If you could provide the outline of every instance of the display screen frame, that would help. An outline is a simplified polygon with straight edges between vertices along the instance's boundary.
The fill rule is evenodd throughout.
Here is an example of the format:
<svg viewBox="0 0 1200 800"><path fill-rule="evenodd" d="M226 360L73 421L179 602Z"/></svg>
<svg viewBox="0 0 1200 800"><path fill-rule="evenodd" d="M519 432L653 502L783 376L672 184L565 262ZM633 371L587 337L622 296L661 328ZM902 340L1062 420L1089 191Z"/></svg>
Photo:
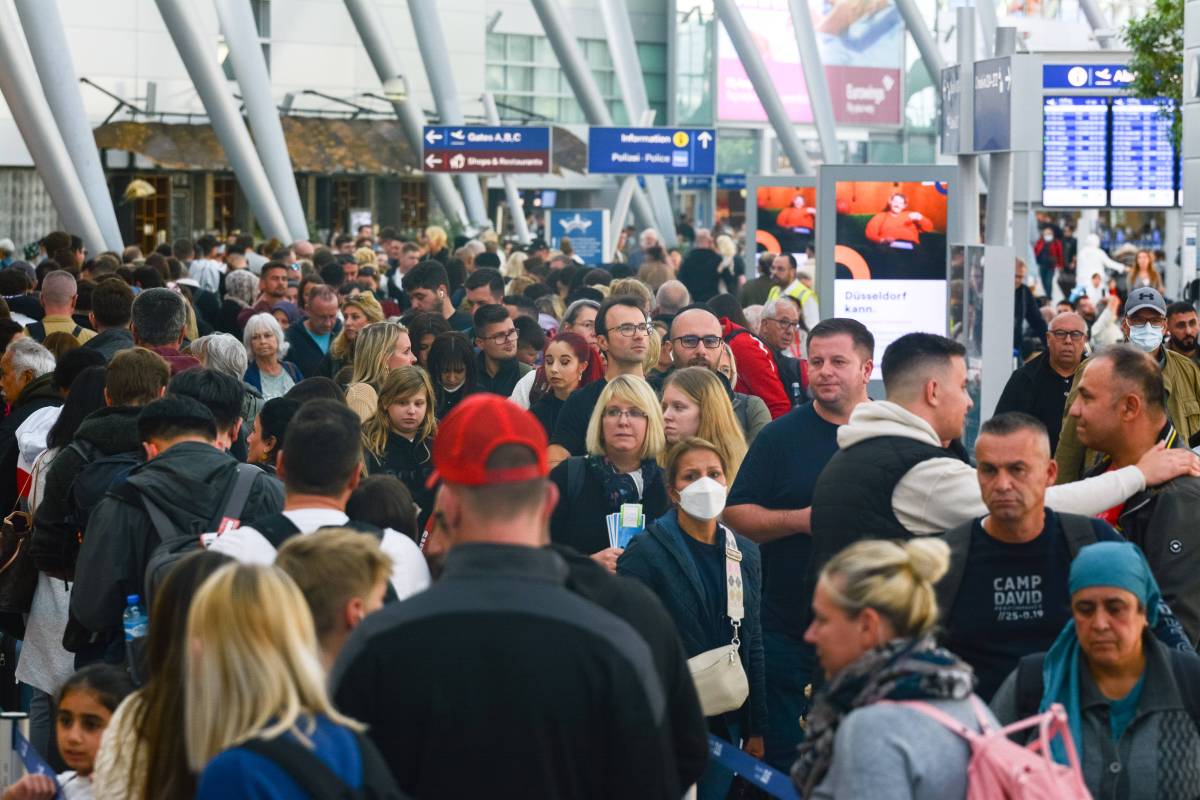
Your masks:
<svg viewBox="0 0 1200 800"><path fill-rule="evenodd" d="M774 176L753 175L747 176L746 191L746 215L745 230L747 279L757 276L757 240L760 227L757 201L759 190L763 188L788 189L811 189L815 191L818 213L821 209L820 194L817 177L788 175ZM820 252L816 247L816 231L814 231L814 249L816 265L821 263ZM749 257L753 254L753 264ZM814 280L819 279L814 272Z"/></svg>
<svg viewBox="0 0 1200 800"><path fill-rule="evenodd" d="M1111 98L1093 95L1045 94L1042 97L1042 156L1041 205L1046 208L1104 208L1108 206L1110 195L1112 150L1111 145ZM1087 202L1081 195L1086 189L1056 189L1052 191L1061 192L1075 191L1077 195L1065 202L1057 202L1057 197L1047 200L1046 168L1046 110L1051 100L1058 101L1068 100L1073 104L1077 101L1103 109L1104 119L1104 133L1102 143L1104 148L1102 186L1097 190L1099 202Z"/></svg>

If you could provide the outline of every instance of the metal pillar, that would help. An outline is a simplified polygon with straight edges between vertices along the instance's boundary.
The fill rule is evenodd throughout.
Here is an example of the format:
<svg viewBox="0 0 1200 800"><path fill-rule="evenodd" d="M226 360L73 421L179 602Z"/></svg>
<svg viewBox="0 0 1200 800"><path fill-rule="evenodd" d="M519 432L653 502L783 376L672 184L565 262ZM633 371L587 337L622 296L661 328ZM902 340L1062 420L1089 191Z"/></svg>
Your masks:
<svg viewBox="0 0 1200 800"><path fill-rule="evenodd" d="M994 0L975 0L975 6L982 34L983 54L985 58L991 58L995 54L995 45L998 23Z"/></svg>
<svg viewBox="0 0 1200 800"><path fill-rule="evenodd" d="M823 161L827 164L841 164L841 152L837 142L834 112L816 38L811 14L807 0L788 0L808 95L815 125L822 150Z"/></svg>
<svg viewBox="0 0 1200 800"><path fill-rule="evenodd" d="M647 125L653 125L653 112L649 109L640 63L637 56L633 29L623 0L599 0L598 4L601 12L615 71L629 120L640 120ZM664 176L646 176L645 180L650 202L660 226L659 230L663 241L667 248L675 247L678 243L670 197Z"/></svg>
<svg viewBox="0 0 1200 800"><path fill-rule="evenodd" d="M610 233L610 241L608 245L608 252L615 255L621 232L624 228L631 202L638 187L637 179L633 176L625 176L621 182L614 208Z"/></svg>
<svg viewBox="0 0 1200 800"><path fill-rule="evenodd" d="M55 207L69 231L80 236L88 247L98 252L105 248L105 239L90 207L79 178L71 168L72 162L46 100L39 88L32 62L20 33L20 24L12 5L0 2L0 89Z"/></svg>
<svg viewBox="0 0 1200 800"><path fill-rule="evenodd" d="M361 41L380 79L384 93L390 100L404 131L410 147L419 158L423 148L422 139L426 120L420 108L406 97L405 81L385 32L384 23L372 0L345 0L345 4ZM470 225L464 205L449 175L442 173L426 173L426 180L443 211L451 220L465 226Z"/></svg>
<svg viewBox="0 0 1200 800"><path fill-rule="evenodd" d="M1096 0L1079 0L1079 4L1092 29L1100 49L1112 49L1114 33L1103 11Z"/></svg>
<svg viewBox="0 0 1200 800"><path fill-rule="evenodd" d="M988 200L985 227L985 243L991 245L1012 246L1011 206L1013 167L1013 152L997 152L991 154L989 160L989 177ZM994 52L997 57L1012 55L1016 49L1016 29L1012 27L997 27ZM1053 295L1053 287L1044 287L1048 297Z"/></svg>
<svg viewBox="0 0 1200 800"><path fill-rule="evenodd" d="M248 0L216 0L216 8L222 33L227 43L251 128L253 132L255 147L293 240L307 240L309 236L307 220L301 202L278 110L271 94L270 76L258 41L256 24ZM42 0L23 0L27 2L42 2Z"/></svg>
<svg viewBox="0 0 1200 800"><path fill-rule="evenodd" d="M808 175L814 174L814 170L798 137L786 110L776 90L772 77L766 69L754 41L735 0L715 0L714 5L752 85L783 148L797 174Z"/></svg>
<svg viewBox="0 0 1200 800"><path fill-rule="evenodd" d="M956 43L961 85L960 106L961 153L957 158L960 201L962 205L960 217L962 229L960 233L961 241L966 244L978 244L980 240L979 207L978 157L969 153L973 146L970 136L974 129L970 121L973 113L973 71L975 47L975 10L970 6L959 6L956 10Z"/></svg>
<svg viewBox="0 0 1200 800"><path fill-rule="evenodd" d="M937 41L931 32L914 0L896 0L896 5L931 77L936 80L945 64L938 47ZM972 53L971 62L975 55Z"/></svg>
<svg viewBox="0 0 1200 800"><path fill-rule="evenodd" d="M99 152L83 104L77 75L70 50L62 47L64 31L56 0L16 0L15 6L21 20L43 91L93 215L100 228L106 247L116 252L122 251L123 243L111 196L99 157Z"/></svg>
<svg viewBox="0 0 1200 800"><path fill-rule="evenodd" d="M444 125L463 125L465 121L460 105L445 38L434 0L407 0L417 43L438 111L440 123ZM478 179L474 174L459 174L458 184L472 225L484 230L490 225Z"/></svg>
<svg viewBox="0 0 1200 800"><path fill-rule="evenodd" d="M506 173L501 176L514 228L519 242L523 245L527 245L531 240L526 218L514 176ZM489 92L485 92L482 97L486 117L489 125L499 125L500 119L493 95Z"/></svg>
<svg viewBox="0 0 1200 800"><path fill-rule="evenodd" d="M578 43L569 30L562 12L556 0L532 0L532 4L559 63L567 78L589 124L595 126L610 126L614 123ZM638 186L634 192L632 200L635 215L645 226L655 226L656 215L644 192ZM661 232L666 227L659 223L656 228ZM614 225L622 224L614 221Z"/></svg>
<svg viewBox="0 0 1200 800"><path fill-rule="evenodd" d="M215 133L223 148L254 214L266 235L287 242L293 241L290 230L247 129L228 89L213 54L211 41L202 34L203 29L195 13L195 7L186 0L156 0L156 4L188 73L209 117Z"/></svg>

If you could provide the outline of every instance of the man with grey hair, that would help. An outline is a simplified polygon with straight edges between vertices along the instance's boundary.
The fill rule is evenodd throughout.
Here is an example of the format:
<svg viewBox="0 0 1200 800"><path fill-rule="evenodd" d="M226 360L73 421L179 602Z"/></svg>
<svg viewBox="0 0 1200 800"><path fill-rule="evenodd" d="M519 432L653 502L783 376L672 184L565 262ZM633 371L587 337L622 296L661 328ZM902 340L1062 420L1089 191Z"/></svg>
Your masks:
<svg viewBox="0 0 1200 800"><path fill-rule="evenodd" d="M1039 420L1046 428L1052 454L1057 447L1062 426L1066 398L1069 396L1074 377L1085 356L1084 352L1088 334L1087 326L1082 317L1074 312L1064 312L1051 319L1046 338L1047 350L1028 361L1010 376L998 402L995 413L1020 412L1030 415Z"/></svg>
<svg viewBox="0 0 1200 800"><path fill-rule="evenodd" d="M200 362L192 356L182 353L179 349L185 337L187 318L186 300L179 294L167 288L153 288L141 292L134 301L132 308L131 330L135 345L147 348L164 358L170 367L172 375L199 366Z"/></svg>
<svg viewBox="0 0 1200 800"><path fill-rule="evenodd" d="M630 254L628 263L635 272L640 268L647 255L647 251L652 248L657 246L661 246L661 239L658 231L652 228L646 228L641 233L638 238L639 247Z"/></svg>
<svg viewBox="0 0 1200 800"><path fill-rule="evenodd" d="M807 382L799 360L790 355L790 347L796 335L800 319L800 311L798 303L788 295L768 302L763 306L759 328L759 337L769 349L777 369L781 383L792 407L802 404L807 400L806 386Z"/></svg>
<svg viewBox="0 0 1200 800"><path fill-rule="evenodd" d="M669 280L662 284L656 293L655 300L656 306L655 317L673 317L686 307L692 304L692 298L686 286L678 280Z"/></svg>
<svg viewBox="0 0 1200 800"><path fill-rule="evenodd" d="M230 453L243 460L246 454L246 440L253 428L254 422L265 403L265 399L261 391L244 380L248 367L249 358L245 345L235 337L226 333L217 333L197 338L189 348L189 352L199 359L201 366L230 376L239 381L243 387L243 398L241 412L242 425L237 439L231 443Z"/></svg>
<svg viewBox="0 0 1200 800"><path fill-rule="evenodd" d="M320 363L329 349L332 338L339 332L338 312L339 306L337 293L328 285L320 284L313 288L306 304L307 317L303 323L290 325L285 336L289 345L287 360L296 365L304 377L318 376Z"/></svg>
<svg viewBox="0 0 1200 800"><path fill-rule="evenodd" d="M55 358L45 347L29 338L22 338L11 342L0 359L0 387L4 399L12 408L0 424L0 505L11 511L18 497L17 466L19 448L16 433L18 428L35 412L44 408L62 406L63 397L54 382Z"/></svg>
<svg viewBox="0 0 1200 800"><path fill-rule="evenodd" d="M6 268L13 263L16 247L11 238L4 238L0 240L0 269Z"/></svg>
<svg viewBox="0 0 1200 800"><path fill-rule="evenodd" d="M38 342L42 342L49 333L62 332L70 333L82 344L94 337L96 333L81 326L73 318L77 300L77 281L71 273L64 270L56 270L47 274L42 282L40 301L45 313L42 320L28 324L25 331L28 336Z"/></svg>
<svg viewBox="0 0 1200 800"><path fill-rule="evenodd" d="M681 264L678 273L678 278L688 288L694 303L705 303L721 291L722 280L735 280L731 270L723 275L720 270L723 260L721 254L716 251L714 238L710 230L703 228L697 229L694 245Z"/></svg>

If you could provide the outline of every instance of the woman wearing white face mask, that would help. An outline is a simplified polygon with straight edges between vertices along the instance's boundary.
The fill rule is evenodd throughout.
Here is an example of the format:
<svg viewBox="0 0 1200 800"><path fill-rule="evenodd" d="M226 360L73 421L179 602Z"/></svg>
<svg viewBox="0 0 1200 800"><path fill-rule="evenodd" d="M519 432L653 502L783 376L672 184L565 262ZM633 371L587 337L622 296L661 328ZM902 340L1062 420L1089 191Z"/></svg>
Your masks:
<svg viewBox="0 0 1200 800"><path fill-rule="evenodd" d="M668 495L675 507L634 538L617 562L617 572L639 579L656 593L676 623L697 684L711 732L760 759L763 754L763 733L766 721L765 680L760 618L761 564L758 546L718 523L727 495L726 463L715 445L699 438L685 438L672 447L666 459ZM697 671L706 656L735 645L739 663L728 668L743 673L736 680L725 675L721 687L741 686L740 694L736 689L714 694L706 690L703 677ZM711 760L698 785L698 798L725 798L734 775Z"/></svg>

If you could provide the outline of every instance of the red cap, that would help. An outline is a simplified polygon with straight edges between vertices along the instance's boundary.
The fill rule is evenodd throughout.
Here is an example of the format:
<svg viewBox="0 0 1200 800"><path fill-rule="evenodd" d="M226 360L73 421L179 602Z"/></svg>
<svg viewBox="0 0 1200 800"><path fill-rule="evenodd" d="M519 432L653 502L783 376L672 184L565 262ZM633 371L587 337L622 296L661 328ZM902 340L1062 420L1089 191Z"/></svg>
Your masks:
<svg viewBox="0 0 1200 800"><path fill-rule="evenodd" d="M547 457L547 438L542 426L532 414L509 400L491 393L479 393L466 398L450 412L438 427L432 454L434 472L426 483L430 489L439 481L468 486L474 486L525 481L546 477L549 472ZM488 470L485 464L497 447L510 444L528 446L536 455L536 464L510 469Z"/></svg>

